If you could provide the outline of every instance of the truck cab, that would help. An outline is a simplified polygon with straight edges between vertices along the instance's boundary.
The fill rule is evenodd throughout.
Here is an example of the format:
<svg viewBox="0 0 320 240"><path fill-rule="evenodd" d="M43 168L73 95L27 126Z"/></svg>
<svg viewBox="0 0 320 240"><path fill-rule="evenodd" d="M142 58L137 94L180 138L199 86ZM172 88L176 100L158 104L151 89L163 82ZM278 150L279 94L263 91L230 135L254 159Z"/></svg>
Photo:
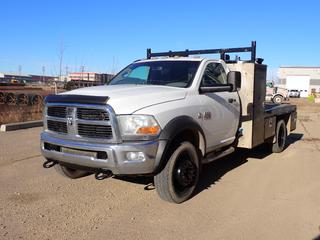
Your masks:
<svg viewBox="0 0 320 240"><path fill-rule="evenodd" d="M264 107L265 89L265 78L266 66L255 62L226 62L224 58L218 60L189 57L193 52L172 52L153 54L148 50L147 59L135 61L117 74L108 85L79 89L57 95L47 96L44 117L44 130L41 135L41 151L46 160L44 167L48 168L54 166L59 173L70 178L77 178L92 172L100 179L114 175L148 175L154 177L154 184L160 197L169 202L180 203L191 197L197 184L200 175L201 165L215 160L233 152L236 147L251 148L268 141L276 152L283 151L287 133L295 128L295 107L284 107L280 109L275 106ZM241 89L241 76L245 82ZM255 52L255 45L248 49ZM234 51L239 49L228 49Z"/></svg>

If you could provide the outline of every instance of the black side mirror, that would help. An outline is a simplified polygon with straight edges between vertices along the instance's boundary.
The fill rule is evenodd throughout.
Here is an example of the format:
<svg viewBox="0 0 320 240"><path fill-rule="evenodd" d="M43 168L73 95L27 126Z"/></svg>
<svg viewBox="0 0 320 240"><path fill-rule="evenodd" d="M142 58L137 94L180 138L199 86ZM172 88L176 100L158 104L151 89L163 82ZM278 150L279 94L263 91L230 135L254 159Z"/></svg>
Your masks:
<svg viewBox="0 0 320 240"><path fill-rule="evenodd" d="M230 91L234 92L240 89L241 87L241 73L238 71L230 71L227 76L227 80L228 84L230 84L232 86L232 90Z"/></svg>

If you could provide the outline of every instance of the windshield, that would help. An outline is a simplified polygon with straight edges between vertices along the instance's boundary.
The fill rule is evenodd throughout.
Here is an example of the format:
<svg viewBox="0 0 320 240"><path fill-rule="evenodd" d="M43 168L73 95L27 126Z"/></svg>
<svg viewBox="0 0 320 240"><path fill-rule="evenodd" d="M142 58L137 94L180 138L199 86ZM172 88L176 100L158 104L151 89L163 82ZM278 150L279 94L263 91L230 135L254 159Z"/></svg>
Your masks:
<svg viewBox="0 0 320 240"><path fill-rule="evenodd" d="M152 61L148 62L133 63L124 69L112 79L109 85L126 84L137 84L160 85L185 88L190 86L192 82L198 68L200 61Z"/></svg>

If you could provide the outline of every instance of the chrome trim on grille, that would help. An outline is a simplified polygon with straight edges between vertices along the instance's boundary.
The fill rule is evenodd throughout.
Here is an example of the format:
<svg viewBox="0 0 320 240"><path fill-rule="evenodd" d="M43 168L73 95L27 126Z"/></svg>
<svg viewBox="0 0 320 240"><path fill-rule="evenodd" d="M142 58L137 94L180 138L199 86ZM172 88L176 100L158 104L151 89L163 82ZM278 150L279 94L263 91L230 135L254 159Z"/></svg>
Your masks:
<svg viewBox="0 0 320 240"><path fill-rule="evenodd" d="M44 115L45 116L44 125L45 132L49 133L56 137L66 139L72 140L76 140L88 142L107 143L120 143L122 142L118 123L115 112L110 105L100 105L84 104L62 103L47 103L45 108ZM105 126L110 126L112 133L112 137L108 138L91 137L87 136L83 136L79 134L78 124L83 124ZM92 110L96 109L107 113L108 117L108 120L90 120L78 119L77 108ZM68 131L67 134L51 131L48 128L47 120L50 120L60 122L66 122ZM48 116L48 107L66 107L66 116L65 118L50 116Z"/></svg>

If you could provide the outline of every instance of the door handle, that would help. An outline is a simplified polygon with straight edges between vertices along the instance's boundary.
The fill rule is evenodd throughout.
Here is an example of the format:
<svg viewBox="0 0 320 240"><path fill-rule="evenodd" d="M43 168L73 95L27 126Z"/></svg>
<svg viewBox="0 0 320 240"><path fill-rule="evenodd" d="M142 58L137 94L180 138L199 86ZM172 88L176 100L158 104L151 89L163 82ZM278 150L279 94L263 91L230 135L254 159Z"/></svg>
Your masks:
<svg viewBox="0 0 320 240"><path fill-rule="evenodd" d="M228 100L229 103L233 103L236 102L236 99L230 98Z"/></svg>

